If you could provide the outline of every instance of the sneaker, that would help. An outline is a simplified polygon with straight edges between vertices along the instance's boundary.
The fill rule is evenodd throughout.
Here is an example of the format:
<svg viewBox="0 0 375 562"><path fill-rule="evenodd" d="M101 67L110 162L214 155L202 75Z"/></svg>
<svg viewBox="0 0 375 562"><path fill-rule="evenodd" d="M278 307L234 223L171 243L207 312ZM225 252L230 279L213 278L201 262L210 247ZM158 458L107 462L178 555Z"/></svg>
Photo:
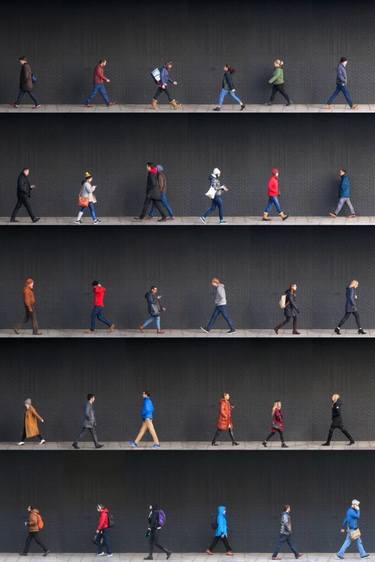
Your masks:
<svg viewBox="0 0 375 562"><path fill-rule="evenodd" d="M214 446L219 446L218 443L214 442L212 442L211 445Z"/></svg>
<svg viewBox="0 0 375 562"><path fill-rule="evenodd" d="M337 558L343 560L344 558L344 556L341 556L337 554L337 556L336 554Z"/></svg>
<svg viewBox="0 0 375 562"><path fill-rule="evenodd" d="M114 331L116 328L115 324L112 324L109 328L110 331Z"/></svg>
<svg viewBox="0 0 375 562"><path fill-rule="evenodd" d="M97 553L97 556L105 556L105 553L103 552L99 553Z"/></svg>
<svg viewBox="0 0 375 562"><path fill-rule="evenodd" d="M220 112L221 111L221 107L220 106L216 106L218 107L213 108L213 111Z"/></svg>
<svg viewBox="0 0 375 562"><path fill-rule="evenodd" d="M158 220L157 222L166 222L167 220L167 216L165 216L159 219Z"/></svg>
<svg viewBox="0 0 375 562"><path fill-rule="evenodd" d="M337 218L337 216L334 212L330 212L329 215L329 216L333 218Z"/></svg>
<svg viewBox="0 0 375 562"><path fill-rule="evenodd" d="M360 328L358 331L358 334L365 335L367 333L364 329Z"/></svg>
<svg viewBox="0 0 375 562"><path fill-rule="evenodd" d="M337 335L341 335L341 331L340 327L336 327L334 331Z"/></svg>
<svg viewBox="0 0 375 562"><path fill-rule="evenodd" d="M82 220L79 220L77 219L73 222L76 224L82 224Z"/></svg>
<svg viewBox="0 0 375 562"><path fill-rule="evenodd" d="M14 328L14 331L18 336L21 332L21 330L17 328Z"/></svg>
<svg viewBox="0 0 375 562"><path fill-rule="evenodd" d="M360 557L362 558L367 558L371 555L370 554L366 554L363 556Z"/></svg>
<svg viewBox="0 0 375 562"><path fill-rule="evenodd" d="M223 219L219 221L219 224L228 224L226 223L228 222Z"/></svg>
<svg viewBox="0 0 375 562"><path fill-rule="evenodd" d="M356 214L350 214L348 218L356 218Z"/></svg>
<svg viewBox="0 0 375 562"><path fill-rule="evenodd" d="M200 330L203 331L203 332L208 334L209 332L209 330L208 329L204 327L200 327Z"/></svg>
<svg viewBox="0 0 375 562"><path fill-rule="evenodd" d="M207 224L207 219L205 217L201 216L200 219L203 224Z"/></svg>
<svg viewBox="0 0 375 562"><path fill-rule="evenodd" d="M104 445L99 443L98 442L95 446L96 449L99 449L104 447Z"/></svg>
<svg viewBox="0 0 375 562"><path fill-rule="evenodd" d="M282 558L278 556L272 556L272 560L282 560Z"/></svg>
<svg viewBox="0 0 375 562"><path fill-rule="evenodd" d="M215 554L210 550L208 548L206 551L206 554L211 555Z"/></svg>
<svg viewBox="0 0 375 562"><path fill-rule="evenodd" d="M26 443L24 441L20 441L19 443L18 441L18 446L22 446Z"/></svg>
<svg viewBox="0 0 375 562"><path fill-rule="evenodd" d="M40 441L40 445L42 445L46 443L46 441L47 440L43 439Z"/></svg>
<svg viewBox="0 0 375 562"><path fill-rule="evenodd" d="M241 111L245 110L246 106L245 104L241 104L241 106L240 111Z"/></svg>
<svg viewBox="0 0 375 562"><path fill-rule="evenodd" d="M138 448L138 445L134 442L136 441L130 440L132 441L128 441L128 444L133 448Z"/></svg>
<svg viewBox="0 0 375 562"><path fill-rule="evenodd" d="M113 557L113 553L111 553L109 554L105 555L108 557Z"/></svg>
<svg viewBox="0 0 375 562"><path fill-rule="evenodd" d="M262 444L266 449L267 446L267 442L265 441L263 441Z"/></svg>
<svg viewBox="0 0 375 562"><path fill-rule="evenodd" d="M227 551L226 554L226 556L233 556L233 552L231 551Z"/></svg>
<svg viewBox="0 0 375 562"><path fill-rule="evenodd" d="M288 448L288 446L285 442L283 443L282 443L281 447L284 448Z"/></svg>
<svg viewBox="0 0 375 562"><path fill-rule="evenodd" d="M232 444L232 446L239 446L239 442L235 441L233 441Z"/></svg>
<svg viewBox="0 0 375 562"><path fill-rule="evenodd" d="M78 445L78 443L74 442L72 445L72 447L76 449L77 450L81 449L80 448Z"/></svg>
<svg viewBox="0 0 375 562"><path fill-rule="evenodd" d="M299 554L295 556L295 559L299 559L303 557L303 554Z"/></svg>
<svg viewBox="0 0 375 562"><path fill-rule="evenodd" d="M11 107L15 108L19 108L20 106L18 104L14 103L10 105L12 106Z"/></svg>
<svg viewBox="0 0 375 562"><path fill-rule="evenodd" d="M39 109L41 106L41 104L36 104L38 105L35 105L31 108L34 109Z"/></svg>
<svg viewBox="0 0 375 562"><path fill-rule="evenodd" d="M236 333L236 330L234 329L230 329L230 330L226 332L229 334Z"/></svg>
<svg viewBox="0 0 375 562"><path fill-rule="evenodd" d="M48 556L48 555L50 552L50 550L46 550L43 554L44 557Z"/></svg>
<svg viewBox="0 0 375 562"><path fill-rule="evenodd" d="M83 105L87 108L92 108L95 106L93 104L89 104L87 103Z"/></svg>
<svg viewBox="0 0 375 562"><path fill-rule="evenodd" d="M153 556L151 555L150 555L146 557L145 556L144 560L153 560Z"/></svg>
<svg viewBox="0 0 375 562"><path fill-rule="evenodd" d="M151 448L154 449L160 449L160 444L158 444L154 443Z"/></svg>
<svg viewBox="0 0 375 562"><path fill-rule="evenodd" d="M32 220L33 223L35 223L39 221L40 219L40 217L34 217Z"/></svg>
<svg viewBox="0 0 375 562"><path fill-rule="evenodd" d="M321 446L326 447L330 446L330 443L328 442L323 443Z"/></svg>
<svg viewBox="0 0 375 562"><path fill-rule="evenodd" d="M93 224L97 224L101 223L101 220L98 218L96 218L93 222Z"/></svg>

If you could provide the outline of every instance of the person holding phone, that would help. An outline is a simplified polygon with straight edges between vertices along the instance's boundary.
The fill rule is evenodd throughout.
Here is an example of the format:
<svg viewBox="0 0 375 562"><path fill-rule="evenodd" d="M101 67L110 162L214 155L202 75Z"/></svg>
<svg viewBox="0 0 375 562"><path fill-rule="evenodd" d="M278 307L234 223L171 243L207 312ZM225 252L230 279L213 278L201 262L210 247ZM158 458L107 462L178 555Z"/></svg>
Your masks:
<svg viewBox="0 0 375 562"><path fill-rule="evenodd" d="M139 331L143 332L146 327L151 324L155 323L157 330L157 334L164 334L164 331L161 330L161 326L160 319L161 312L165 312L166 308L162 306L160 301L162 297L158 295L158 289L156 286L152 286L149 291L145 294L145 298L147 303L147 307L149 315L149 318L144 321L139 327Z"/></svg>
<svg viewBox="0 0 375 562"><path fill-rule="evenodd" d="M219 213L219 224L225 224L224 216L223 203L222 196L223 192L227 192L230 190L224 185L222 185L220 180L221 174L221 170L218 168L214 168L213 172L209 175L209 189L206 193L206 196L213 200L212 201L211 205L204 214L200 216L200 219L203 224L207 224L207 217L217 209Z"/></svg>

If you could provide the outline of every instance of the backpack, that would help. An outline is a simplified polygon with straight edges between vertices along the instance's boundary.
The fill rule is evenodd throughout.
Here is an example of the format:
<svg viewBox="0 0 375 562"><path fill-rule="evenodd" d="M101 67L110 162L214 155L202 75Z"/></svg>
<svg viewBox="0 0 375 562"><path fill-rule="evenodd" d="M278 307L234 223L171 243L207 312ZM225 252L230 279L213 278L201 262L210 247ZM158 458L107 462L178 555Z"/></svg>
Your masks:
<svg viewBox="0 0 375 562"><path fill-rule="evenodd" d="M37 521L38 529L41 530L44 528L44 522L40 514L38 512L37 514Z"/></svg>
<svg viewBox="0 0 375 562"><path fill-rule="evenodd" d="M155 69L151 71L151 75L156 83L159 84L161 80L161 69L157 67Z"/></svg>
<svg viewBox="0 0 375 562"><path fill-rule="evenodd" d="M107 514L108 520L108 527L110 528L114 526L115 524L114 516L113 516L112 512L108 512Z"/></svg>
<svg viewBox="0 0 375 562"><path fill-rule="evenodd" d="M279 306L281 309L285 309L286 307L286 294L283 294L280 299L279 302Z"/></svg>
<svg viewBox="0 0 375 562"><path fill-rule="evenodd" d="M37 77L33 72L31 76L32 82L32 83L36 83L37 81Z"/></svg>
<svg viewBox="0 0 375 562"><path fill-rule="evenodd" d="M158 527L164 527L166 523L166 516L165 512L161 509L159 509L157 513L158 513Z"/></svg>

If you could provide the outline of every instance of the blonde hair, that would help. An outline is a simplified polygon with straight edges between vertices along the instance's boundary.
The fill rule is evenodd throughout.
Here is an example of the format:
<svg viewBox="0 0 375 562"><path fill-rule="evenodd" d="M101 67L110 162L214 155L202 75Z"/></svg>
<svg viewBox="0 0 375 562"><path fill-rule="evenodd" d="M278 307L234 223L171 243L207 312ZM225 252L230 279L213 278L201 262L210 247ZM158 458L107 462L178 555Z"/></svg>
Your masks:
<svg viewBox="0 0 375 562"><path fill-rule="evenodd" d="M278 407L279 403L281 408L281 402L280 400L276 400L273 405L272 410L272 415L273 415L275 411Z"/></svg>
<svg viewBox="0 0 375 562"><path fill-rule="evenodd" d="M349 286L351 287L358 286L359 284L358 280L353 279L352 281L351 281Z"/></svg>
<svg viewBox="0 0 375 562"><path fill-rule="evenodd" d="M216 283L220 284L221 282L219 278L215 277L213 279L212 277L211 283Z"/></svg>

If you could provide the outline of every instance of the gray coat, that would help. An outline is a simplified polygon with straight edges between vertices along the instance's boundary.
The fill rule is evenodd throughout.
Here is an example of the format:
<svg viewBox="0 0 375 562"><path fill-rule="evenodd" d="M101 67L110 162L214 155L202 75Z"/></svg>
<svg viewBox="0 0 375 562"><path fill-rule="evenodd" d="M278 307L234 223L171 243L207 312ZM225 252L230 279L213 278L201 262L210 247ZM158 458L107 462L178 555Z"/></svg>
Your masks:
<svg viewBox="0 0 375 562"><path fill-rule="evenodd" d="M290 535L292 531L291 518L291 516L289 512L283 512L281 516L280 529L280 534L286 535Z"/></svg>
<svg viewBox="0 0 375 562"><path fill-rule="evenodd" d="M217 288L216 287L215 301L215 305L218 306L223 306L227 304L225 288L223 284L219 284Z"/></svg>
<svg viewBox="0 0 375 562"><path fill-rule="evenodd" d="M88 429L92 429L96 426L96 422L95 411L93 404L92 404L88 401L87 401L85 406L84 413L84 417L82 425L83 427Z"/></svg>

